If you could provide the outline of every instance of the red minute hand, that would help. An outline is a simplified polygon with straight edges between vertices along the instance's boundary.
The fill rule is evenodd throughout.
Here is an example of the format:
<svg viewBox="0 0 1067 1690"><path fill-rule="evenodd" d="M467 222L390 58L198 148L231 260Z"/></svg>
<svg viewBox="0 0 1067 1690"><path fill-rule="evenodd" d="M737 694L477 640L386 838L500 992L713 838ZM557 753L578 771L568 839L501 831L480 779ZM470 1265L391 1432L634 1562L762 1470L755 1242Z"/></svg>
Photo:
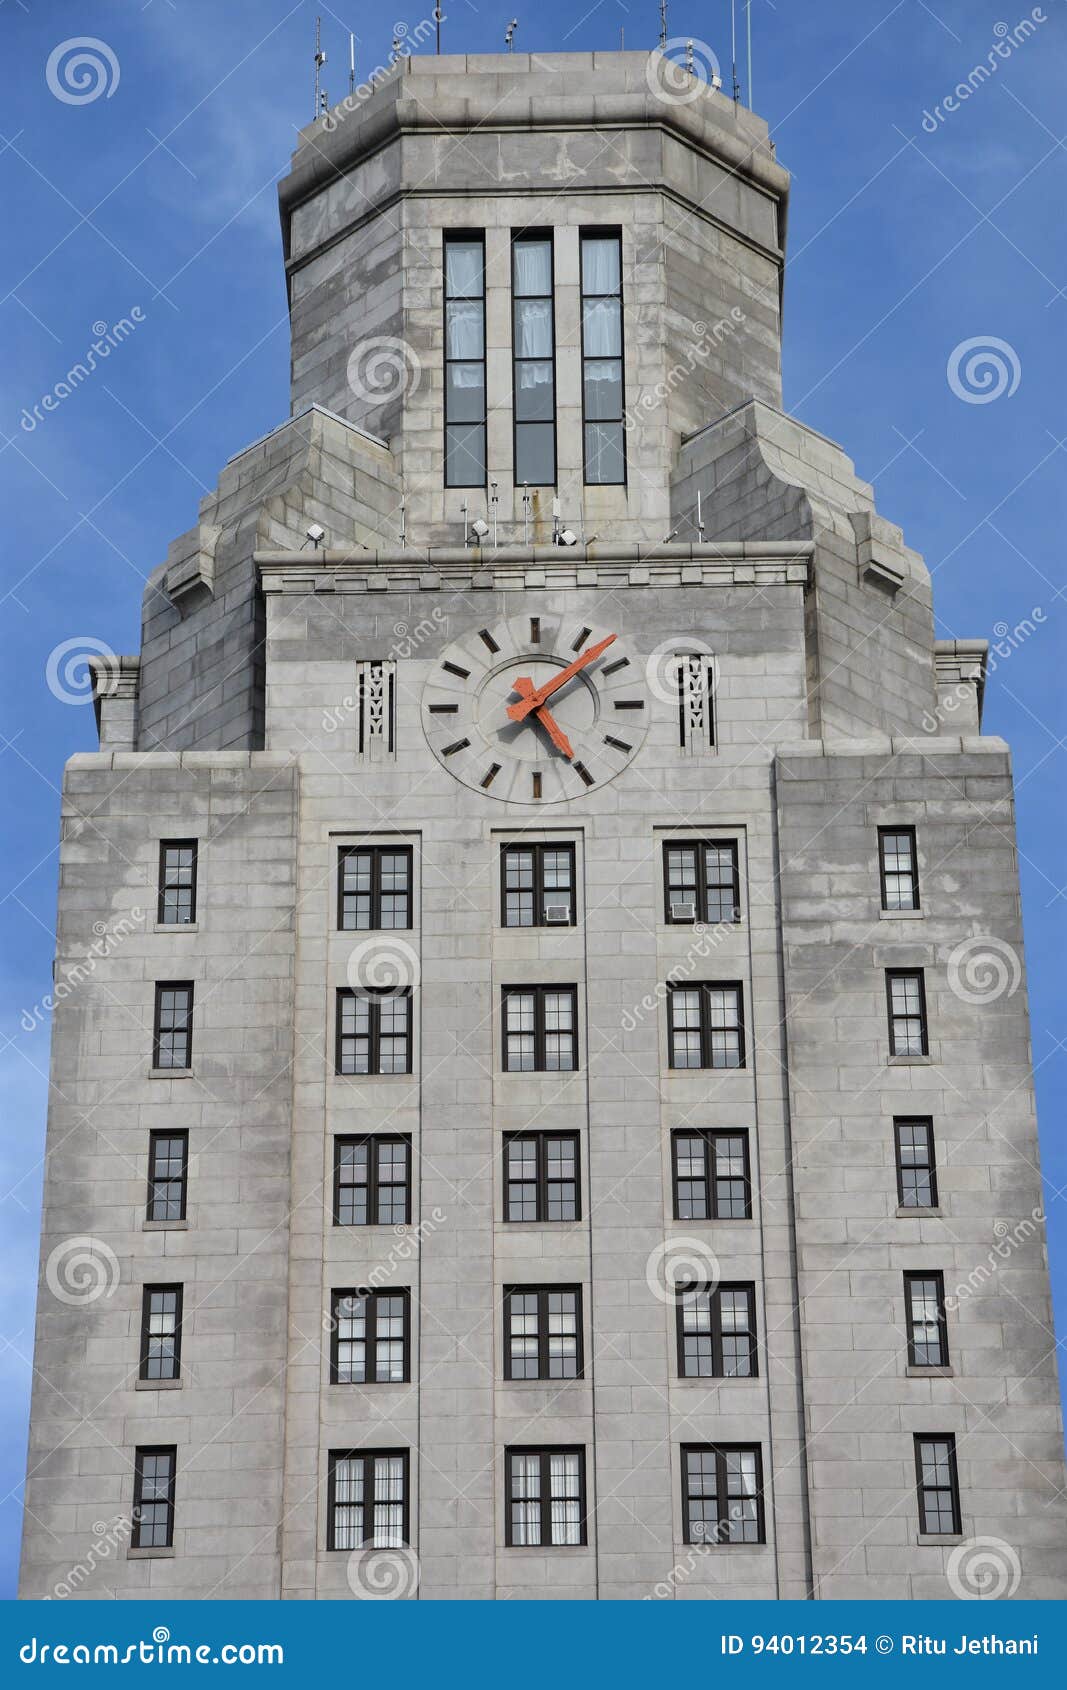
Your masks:
<svg viewBox="0 0 1067 1690"><path fill-rule="evenodd" d="M573 760L574 752L567 737L546 706L538 706L535 712L536 718L542 723L556 747L569 759ZM525 696L533 691L532 682L524 676L515 682L515 689Z"/></svg>
<svg viewBox="0 0 1067 1690"><path fill-rule="evenodd" d="M604 639L580 654L578 658L538 689L523 696L518 703L507 706L507 716L516 721L521 721L531 712L544 703L547 698L605 650L617 637L611 633ZM520 677L523 682L528 681L529 677ZM515 690L520 690L516 684Z"/></svg>

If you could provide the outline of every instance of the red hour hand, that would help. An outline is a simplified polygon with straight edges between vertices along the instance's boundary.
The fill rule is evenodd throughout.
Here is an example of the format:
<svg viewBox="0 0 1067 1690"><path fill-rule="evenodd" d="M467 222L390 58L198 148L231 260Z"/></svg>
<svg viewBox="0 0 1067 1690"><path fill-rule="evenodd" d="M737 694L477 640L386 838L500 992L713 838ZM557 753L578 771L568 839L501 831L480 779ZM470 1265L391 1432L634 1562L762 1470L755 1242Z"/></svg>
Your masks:
<svg viewBox="0 0 1067 1690"><path fill-rule="evenodd" d="M521 721L532 711L542 706L547 698L605 650L617 637L613 633L582 653L570 664L538 689L532 689L532 683L529 677L521 677L513 684L513 689L522 695L518 704L507 706L507 714L512 720Z"/></svg>
<svg viewBox="0 0 1067 1690"><path fill-rule="evenodd" d="M566 735L546 706L538 706L535 710L536 718L543 723L554 745L569 759L573 760L574 752ZM527 677L520 677L515 684L515 690L519 691L524 697L533 691L532 681Z"/></svg>

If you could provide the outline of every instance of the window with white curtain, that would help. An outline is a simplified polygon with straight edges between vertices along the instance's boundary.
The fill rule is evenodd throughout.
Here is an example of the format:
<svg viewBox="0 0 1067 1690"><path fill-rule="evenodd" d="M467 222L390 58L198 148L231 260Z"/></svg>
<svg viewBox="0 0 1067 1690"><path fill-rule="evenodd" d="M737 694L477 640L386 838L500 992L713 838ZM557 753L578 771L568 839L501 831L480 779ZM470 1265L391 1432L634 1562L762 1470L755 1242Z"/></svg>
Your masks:
<svg viewBox="0 0 1067 1690"><path fill-rule="evenodd" d="M445 290L445 485L452 487L484 487L486 478L485 252L483 235L467 234L444 237Z"/></svg>
<svg viewBox="0 0 1067 1690"><path fill-rule="evenodd" d="M514 424L515 483L554 487L556 479L555 386L555 345L553 289L553 246L551 233L526 233L512 237Z"/></svg>
<svg viewBox="0 0 1067 1690"><path fill-rule="evenodd" d="M582 355L585 483L596 485L624 484L626 477L623 414L622 286L621 274L621 235L591 230L581 235Z"/></svg>

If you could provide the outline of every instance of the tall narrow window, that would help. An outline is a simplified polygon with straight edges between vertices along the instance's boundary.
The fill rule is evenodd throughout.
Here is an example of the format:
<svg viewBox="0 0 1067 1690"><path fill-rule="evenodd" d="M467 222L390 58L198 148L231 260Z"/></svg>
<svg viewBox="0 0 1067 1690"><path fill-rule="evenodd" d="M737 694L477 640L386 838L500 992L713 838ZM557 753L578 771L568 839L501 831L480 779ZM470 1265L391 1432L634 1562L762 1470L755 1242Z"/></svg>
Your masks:
<svg viewBox="0 0 1067 1690"><path fill-rule="evenodd" d="M506 1452L506 1546L551 1546L580 1545L586 1542L585 1453L583 1448L509 1448Z"/></svg>
<svg viewBox="0 0 1067 1690"><path fill-rule="evenodd" d="M504 1290L504 1338L505 1378L512 1380L532 1379L557 1380L580 1378L583 1372L581 1303L580 1286L506 1286Z"/></svg>
<svg viewBox="0 0 1067 1690"><path fill-rule="evenodd" d="M185 1070L191 1066L193 993L192 982L157 983L155 990L155 1015L153 1045L153 1066L157 1069Z"/></svg>
<svg viewBox="0 0 1067 1690"><path fill-rule="evenodd" d="M406 1136L375 1135L367 1137L339 1137L335 1139L334 1196L334 1223L338 1225L407 1225L411 1218L411 1143Z"/></svg>
<svg viewBox="0 0 1067 1690"><path fill-rule="evenodd" d="M688 987L672 986L668 988L668 1006L671 1068L743 1068L745 1064L742 987L738 984L703 983Z"/></svg>
<svg viewBox="0 0 1067 1690"><path fill-rule="evenodd" d="M144 1286L142 1309L140 1379L147 1381L175 1381L180 1374L183 1287L179 1285Z"/></svg>
<svg viewBox="0 0 1067 1690"><path fill-rule="evenodd" d="M679 1290L677 1297L677 1330L679 1375L684 1378L717 1378L752 1377L758 1373L755 1319L755 1287L751 1284L694 1286Z"/></svg>
<svg viewBox="0 0 1067 1690"><path fill-rule="evenodd" d="M506 1220L544 1222L570 1221L580 1218L579 1147L577 1135L534 1132L506 1135L504 1141L504 1200Z"/></svg>
<svg viewBox="0 0 1067 1690"><path fill-rule="evenodd" d="M331 1301L331 1384L404 1382L409 1376L410 1334L410 1292L405 1289L395 1291L333 1290Z"/></svg>
<svg viewBox="0 0 1067 1690"><path fill-rule="evenodd" d="M759 1446L691 1445L682 1449L683 1479L684 1539L688 1544L712 1544L761 1543L765 1541L764 1505L761 1450Z"/></svg>
<svg viewBox="0 0 1067 1690"><path fill-rule="evenodd" d="M917 910L919 906L915 829L910 827L880 827L878 831L882 908L887 911Z"/></svg>
<svg viewBox="0 0 1067 1690"><path fill-rule="evenodd" d="M146 1218L150 1221L176 1221L185 1219L188 1169L188 1135L187 1131L171 1132L154 1131L150 1133L148 1195Z"/></svg>
<svg viewBox="0 0 1067 1690"><path fill-rule="evenodd" d="M699 921L714 924L734 924L741 918L737 843L729 839L665 844L666 919L668 923L683 924Z"/></svg>
<svg viewBox="0 0 1067 1690"><path fill-rule="evenodd" d="M375 990L369 988L360 992L343 989L337 992L336 1052L335 1064L337 1073L343 1075L375 1075L411 1072L411 1018L412 1001L410 991L395 992L386 988Z"/></svg>
<svg viewBox="0 0 1067 1690"><path fill-rule="evenodd" d="M160 855L157 921L163 925L189 925L196 921L197 840L166 840L161 842Z"/></svg>
<svg viewBox="0 0 1067 1690"><path fill-rule="evenodd" d="M485 487L486 475L485 249L483 235L446 235L444 245L445 277L445 485L451 487Z"/></svg>
<svg viewBox="0 0 1067 1690"><path fill-rule="evenodd" d="M577 1068L577 1010L576 987L537 987L533 988L505 987L503 991L504 1028L504 1069L509 1072L520 1071L546 1072L569 1071Z"/></svg>
<svg viewBox="0 0 1067 1690"><path fill-rule="evenodd" d="M932 1121L928 1118L898 1118L894 1123L898 1193L900 1206L908 1208L928 1208L937 1206L938 1199Z"/></svg>
<svg viewBox="0 0 1067 1690"><path fill-rule="evenodd" d="M331 1550L350 1550L361 1547L403 1547L408 1539L408 1450L364 1451L335 1451L328 1453L327 1548Z"/></svg>
<svg viewBox="0 0 1067 1690"><path fill-rule="evenodd" d="M581 236L582 357L585 483L596 485L625 483L623 348L622 325L621 235L590 231Z"/></svg>
<svg viewBox="0 0 1067 1690"><path fill-rule="evenodd" d="M555 402L555 346L553 292L553 246L551 234L529 233L515 236L512 242L515 483L543 487L556 485Z"/></svg>
<svg viewBox="0 0 1067 1690"><path fill-rule="evenodd" d="M131 1547L139 1549L172 1547L174 1527L176 1446L138 1447L135 1453L135 1476Z"/></svg>
<svg viewBox="0 0 1067 1690"><path fill-rule="evenodd" d="M747 1132L719 1132L683 1129L672 1134L674 1219L751 1219L751 1191Z"/></svg>
<svg viewBox="0 0 1067 1690"><path fill-rule="evenodd" d="M890 1047L891 1055L927 1055L929 1051L928 1029L924 977L922 970L886 970Z"/></svg>
<svg viewBox="0 0 1067 1690"><path fill-rule="evenodd" d="M339 851L338 926L341 930L409 929L411 924L412 848L407 846L381 847L342 846Z"/></svg>
<svg viewBox="0 0 1067 1690"><path fill-rule="evenodd" d="M908 1360L911 1367L946 1367L949 1362L943 1274L939 1272L906 1272L904 1278L908 1341Z"/></svg>
<svg viewBox="0 0 1067 1690"><path fill-rule="evenodd" d="M572 844L560 845L535 844L527 846L504 846L502 855L503 877L502 913L504 927L544 926L557 924L573 925L575 920L575 850Z"/></svg>
<svg viewBox="0 0 1067 1690"><path fill-rule="evenodd" d="M920 1529L924 1534L957 1535L961 1532L961 1516L955 1442L955 1436L948 1434L922 1434L914 1436Z"/></svg>

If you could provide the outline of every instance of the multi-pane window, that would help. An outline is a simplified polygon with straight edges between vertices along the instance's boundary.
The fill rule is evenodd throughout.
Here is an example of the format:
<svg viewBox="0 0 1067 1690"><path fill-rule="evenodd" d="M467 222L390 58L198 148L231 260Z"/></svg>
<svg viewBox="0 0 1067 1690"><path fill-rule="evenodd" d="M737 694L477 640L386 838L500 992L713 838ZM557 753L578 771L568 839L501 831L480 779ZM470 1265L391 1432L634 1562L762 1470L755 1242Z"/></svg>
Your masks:
<svg viewBox="0 0 1067 1690"><path fill-rule="evenodd" d="M334 1141L334 1225L406 1225L411 1219L411 1150L409 1138L375 1135L367 1137L337 1137Z"/></svg>
<svg viewBox="0 0 1067 1690"><path fill-rule="evenodd" d="M486 480L486 350L485 327L485 252L483 235L459 234L444 237L445 291L445 485L451 487L484 487Z"/></svg>
<svg viewBox="0 0 1067 1690"><path fill-rule="evenodd" d="M331 1384L404 1382L409 1376L410 1328L410 1293L406 1290L377 1291L333 1290L331 1298Z"/></svg>
<svg viewBox="0 0 1067 1690"><path fill-rule="evenodd" d="M580 1286L506 1286L504 1290L504 1338L505 1378L513 1380L528 1379L557 1380L580 1378L583 1373L583 1354Z"/></svg>
<svg viewBox="0 0 1067 1690"><path fill-rule="evenodd" d="M151 1221L175 1221L185 1220L188 1166L188 1133L184 1131L174 1132L154 1131L150 1133L148 1195L146 1218Z"/></svg>
<svg viewBox="0 0 1067 1690"><path fill-rule="evenodd" d="M927 1055L929 1051L927 1013L923 970L886 970L890 1050L892 1055Z"/></svg>
<svg viewBox="0 0 1067 1690"><path fill-rule="evenodd" d="M670 1045L670 1067L675 1068L743 1068L745 1064L742 988L740 984L699 983L688 987L673 986L668 989L668 1006Z"/></svg>
<svg viewBox="0 0 1067 1690"><path fill-rule="evenodd" d="M350 1550L361 1547L398 1548L406 1545L408 1534L408 1450L373 1451L330 1451L329 1458L327 1517L327 1547L331 1550Z"/></svg>
<svg viewBox="0 0 1067 1690"><path fill-rule="evenodd" d="M878 829L882 909L888 911L919 909L919 895L917 869L915 829L908 827L898 828L882 827Z"/></svg>
<svg viewBox="0 0 1067 1690"><path fill-rule="evenodd" d="M579 1147L577 1135L537 1132L508 1135L504 1140L504 1207L506 1220L543 1222L570 1221L580 1218Z"/></svg>
<svg viewBox="0 0 1067 1690"><path fill-rule="evenodd" d="M674 1202L674 1219L747 1219L751 1217L751 1192L747 1132L718 1132L682 1129L672 1135Z"/></svg>
<svg viewBox="0 0 1067 1690"><path fill-rule="evenodd" d="M135 1453L135 1479L132 1524L131 1547L136 1549L169 1548L173 1545L176 1460L176 1446L138 1447Z"/></svg>
<svg viewBox="0 0 1067 1690"><path fill-rule="evenodd" d="M907 1323L909 1365L915 1367L945 1367L949 1361L944 1298L944 1282L942 1272L905 1272L904 1283Z"/></svg>
<svg viewBox="0 0 1067 1690"><path fill-rule="evenodd" d="M673 924L685 924L698 921L714 924L736 923L741 919L738 850L735 841L714 840L665 844L666 921Z"/></svg>
<svg viewBox="0 0 1067 1690"><path fill-rule="evenodd" d="M581 235L581 282L584 449L584 479L587 485L622 484L625 480L621 250L620 234L589 231Z"/></svg>
<svg viewBox="0 0 1067 1690"><path fill-rule="evenodd" d="M412 851L410 847L372 847L342 846L339 852L338 925L341 930L406 929L411 928Z"/></svg>
<svg viewBox="0 0 1067 1690"><path fill-rule="evenodd" d="M193 983L157 983L155 990L155 1011L153 1045L153 1066L157 1069L188 1069L191 1065L192 1039Z"/></svg>
<svg viewBox="0 0 1067 1690"><path fill-rule="evenodd" d="M580 1545L586 1542L585 1460L584 1448L509 1448L506 1453L506 1545L511 1546L551 1546Z"/></svg>
<svg viewBox="0 0 1067 1690"><path fill-rule="evenodd" d="M140 1368L139 1375L142 1380L164 1381L178 1379L180 1372L183 1291L182 1285L156 1285L143 1287Z"/></svg>
<svg viewBox="0 0 1067 1690"><path fill-rule="evenodd" d="M684 1378L725 1378L754 1376L758 1373L755 1313L755 1288L751 1283L714 1286L692 1286L679 1289L677 1296L678 1373Z"/></svg>
<svg viewBox="0 0 1067 1690"><path fill-rule="evenodd" d="M161 841L160 852L157 919L161 925L189 925L196 921L197 840L193 839Z"/></svg>
<svg viewBox="0 0 1067 1690"><path fill-rule="evenodd" d="M894 1124L898 1194L900 1206L911 1208L927 1208L936 1207L938 1199L932 1121L928 1118L897 1118Z"/></svg>
<svg viewBox="0 0 1067 1690"><path fill-rule="evenodd" d="M504 1067L506 1071L556 1072L574 1070L577 1066L577 993L574 987L546 987L503 987Z"/></svg>
<svg viewBox="0 0 1067 1690"><path fill-rule="evenodd" d="M535 927L558 924L573 925L575 920L575 853L573 845L530 845L526 846L504 846L502 854L502 914L504 927Z"/></svg>
<svg viewBox="0 0 1067 1690"><path fill-rule="evenodd" d="M513 237L512 251L515 485L554 486L556 479L555 406L555 346L553 292L553 247L551 234L527 233Z"/></svg>
<svg viewBox="0 0 1067 1690"><path fill-rule="evenodd" d="M961 1512L954 1436L949 1434L921 1434L915 1436L915 1451L920 1530L926 1534L957 1535L961 1532Z"/></svg>
<svg viewBox="0 0 1067 1690"><path fill-rule="evenodd" d="M765 1541L762 1460L760 1446L690 1445L682 1449L683 1482L684 1542L692 1544L761 1543Z"/></svg>
<svg viewBox="0 0 1067 1690"><path fill-rule="evenodd" d="M336 1073L344 1075L411 1073L411 1018L412 1002L410 992L368 988L359 992L341 988L337 994L336 1050Z"/></svg>

